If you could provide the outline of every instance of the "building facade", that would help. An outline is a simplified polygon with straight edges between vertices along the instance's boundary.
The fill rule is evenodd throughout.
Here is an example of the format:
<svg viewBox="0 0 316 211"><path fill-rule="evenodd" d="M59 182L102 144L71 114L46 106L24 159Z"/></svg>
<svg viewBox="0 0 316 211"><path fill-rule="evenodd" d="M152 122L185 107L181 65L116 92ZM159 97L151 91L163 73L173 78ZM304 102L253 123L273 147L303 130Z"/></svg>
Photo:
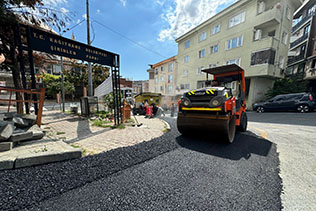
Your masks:
<svg viewBox="0 0 316 211"><path fill-rule="evenodd" d="M147 80L139 80L137 81L133 81L133 94L135 95L140 94L144 92L149 92L149 81Z"/></svg>
<svg viewBox="0 0 316 211"><path fill-rule="evenodd" d="M169 58L153 65L151 65L150 69L146 70L149 74L149 91L151 92L158 93L162 94L163 98L162 101L162 105L166 105L167 107L171 106L171 104L176 102L175 95L176 95L177 81L177 70L178 64L177 66L176 56Z"/></svg>
<svg viewBox="0 0 316 211"><path fill-rule="evenodd" d="M309 80L309 91L316 93L316 14L316 0L309 0L302 6L297 10L294 16L294 24L292 29L291 40L289 51L289 55L288 66L286 72L286 77L295 77L299 79Z"/></svg>
<svg viewBox="0 0 316 211"><path fill-rule="evenodd" d="M275 79L283 77L286 66L290 36L294 11L303 3L299 0L240 0L224 10L188 32L177 39L178 47L178 53L177 58L178 64L177 85L176 94L180 95L189 90L204 87L206 76L200 71L206 68L220 66L235 63L241 66L245 70L246 84L246 93L247 107L251 108L254 103L263 99L267 90L272 86Z"/></svg>

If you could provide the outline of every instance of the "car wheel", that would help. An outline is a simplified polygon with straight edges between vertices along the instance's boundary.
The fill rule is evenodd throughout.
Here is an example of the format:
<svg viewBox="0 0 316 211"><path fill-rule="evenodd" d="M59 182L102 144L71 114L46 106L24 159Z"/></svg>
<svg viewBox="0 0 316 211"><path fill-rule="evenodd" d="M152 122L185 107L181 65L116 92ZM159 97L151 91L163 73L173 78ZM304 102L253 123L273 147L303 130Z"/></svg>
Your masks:
<svg viewBox="0 0 316 211"><path fill-rule="evenodd" d="M259 113L264 113L264 107L260 106L258 107L257 107L256 111Z"/></svg>
<svg viewBox="0 0 316 211"><path fill-rule="evenodd" d="M297 111L303 113L309 112L310 110L309 106L307 105L300 105L297 107Z"/></svg>

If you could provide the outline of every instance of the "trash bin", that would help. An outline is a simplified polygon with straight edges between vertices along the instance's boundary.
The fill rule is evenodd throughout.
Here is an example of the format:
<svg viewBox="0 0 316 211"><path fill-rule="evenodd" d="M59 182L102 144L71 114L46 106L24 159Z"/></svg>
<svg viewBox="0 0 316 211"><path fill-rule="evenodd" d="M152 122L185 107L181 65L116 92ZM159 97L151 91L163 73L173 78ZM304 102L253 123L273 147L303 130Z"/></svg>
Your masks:
<svg viewBox="0 0 316 211"><path fill-rule="evenodd" d="M98 98L96 97L82 97L80 100L81 111L81 115L88 116L89 116L94 113L98 112Z"/></svg>

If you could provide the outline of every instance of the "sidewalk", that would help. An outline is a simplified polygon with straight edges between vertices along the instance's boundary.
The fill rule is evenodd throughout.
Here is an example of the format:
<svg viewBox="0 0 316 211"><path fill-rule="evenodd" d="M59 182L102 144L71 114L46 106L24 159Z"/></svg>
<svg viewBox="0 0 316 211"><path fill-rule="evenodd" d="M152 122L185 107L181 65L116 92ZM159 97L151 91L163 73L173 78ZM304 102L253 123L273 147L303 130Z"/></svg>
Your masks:
<svg viewBox="0 0 316 211"><path fill-rule="evenodd" d="M58 111L45 111L43 117L43 124L42 129L46 130L49 137L60 139L74 147L79 147L83 149L84 156L96 154L117 148L131 146L161 136L169 126L163 121L159 119L146 119L142 116L136 116L138 122L144 124L140 127L127 126L123 129L114 129L97 127L92 125L87 118L62 113Z"/></svg>

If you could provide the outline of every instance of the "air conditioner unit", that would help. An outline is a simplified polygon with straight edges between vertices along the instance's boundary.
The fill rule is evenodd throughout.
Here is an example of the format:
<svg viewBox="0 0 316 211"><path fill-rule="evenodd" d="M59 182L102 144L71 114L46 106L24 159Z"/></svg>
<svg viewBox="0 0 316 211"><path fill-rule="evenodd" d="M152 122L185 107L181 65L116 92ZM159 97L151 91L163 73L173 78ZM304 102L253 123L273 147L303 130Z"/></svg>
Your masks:
<svg viewBox="0 0 316 211"><path fill-rule="evenodd" d="M262 31L263 30L260 29L256 30L255 35L255 40L260 40L262 37Z"/></svg>

